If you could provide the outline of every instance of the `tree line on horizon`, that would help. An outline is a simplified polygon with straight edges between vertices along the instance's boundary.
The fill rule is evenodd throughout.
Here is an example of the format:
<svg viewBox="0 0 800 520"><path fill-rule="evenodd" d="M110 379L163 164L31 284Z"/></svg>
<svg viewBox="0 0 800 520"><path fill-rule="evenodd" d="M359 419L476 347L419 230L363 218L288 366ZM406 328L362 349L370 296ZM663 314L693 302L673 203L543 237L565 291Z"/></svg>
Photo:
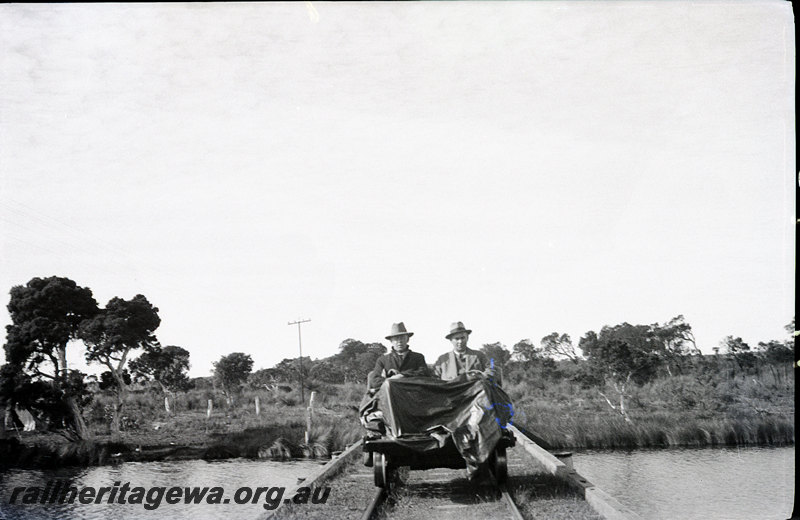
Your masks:
<svg viewBox="0 0 800 520"><path fill-rule="evenodd" d="M580 338L576 346L568 334L551 333L543 337L538 345L529 339L520 340L510 349L500 342L483 344L480 349L503 372L505 382L541 384L546 381L568 379L586 388L595 388L611 408L628 420L626 402L632 385L642 385L659 377L669 377L718 369L722 363L729 374L748 373L766 366L780 379L788 379L788 368L794 360L794 319L785 326L787 339L761 342L754 349L739 337L726 336L712 355L704 356L698 348L690 325L681 314L662 324L634 325L627 323L603 327L599 332L589 331ZM366 383L367 374L372 370L378 357L388 351L381 343L366 343L350 338L340 343L338 354L318 360L308 358L286 358L272 368L262 369L250 374L241 374L238 381L241 386L247 384L252 388L282 383L289 384L299 382L301 370L309 388L316 384Z"/></svg>
<svg viewBox="0 0 800 520"><path fill-rule="evenodd" d="M71 440L85 440L91 438L82 411L92 401L91 383L114 395L111 432L118 436L123 407L132 385L151 384L165 396L207 383L209 378L188 378L190 351L178 346L162 346L154 334L161 322L157 309L141 293L128 300L114 297L101 309L89 288L81 287L68 278L33 278L24 286L12 287L8 307L13 323L6 327L5 364L0 369L0 403L8 415L17 406L37 411ZM485 344L480 348L505 374L505 381L535 384L558 378L567 378L586 387L594 387L610 406L628 420L625 406L631 385L640 385L658 376L671 377L696 368L702 358L690 326L681 314L663 324L635 325L624 323L585 333L575 345L569 335L554 332L543 337L538 345L529 339L522 339L509 348L499 342ZM251 355L235 351L216 360L210 384L223 393L229 402L246 387L257 389L279 385L296 385L302 379L310 390L322 384L364 383L376 360L388 350L382 343L366 343L349 337L339 344L337 353L322 359L286 358L272 367L254 371ZM786 327L790 339L761 342L753 349L739 337L726 336L714 353L732 362L730 370L744 372L766 365L771 368L793 363L794 318ZM82 341L86 347L86 362L108 368L98 379L66 366L66 348L71 341Z"/></svg>

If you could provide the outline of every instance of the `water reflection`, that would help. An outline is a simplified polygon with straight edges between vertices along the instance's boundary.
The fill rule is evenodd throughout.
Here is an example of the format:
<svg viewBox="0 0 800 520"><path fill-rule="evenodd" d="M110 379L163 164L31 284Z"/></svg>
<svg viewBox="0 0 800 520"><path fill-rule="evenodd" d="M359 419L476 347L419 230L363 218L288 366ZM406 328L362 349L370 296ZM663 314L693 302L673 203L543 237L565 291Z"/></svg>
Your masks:
<svg viewBox="0 0 800 520"><path fill-rule="evenodd" d="M266 492L256 504L235 504L232 498L237 488L278 487L294 488L300 477L304 477L320 466L321 462L305 460L287 462L236 460L210 462L199 460L123 464L89 468L64 468L56 470L12 470L0 474L0 518L18 520L38 520L44 518L62 518L91 520L174 519L202 520L224 518L258 518L265 514ZM43 490L48 481L64 481L79 489L90 486L95 488L121 486L129 482L130 489L139 486L149 489L156 486L171 487L222 487L231 503L225 504L169 504L162 498L159 508L148 510L141 504L108 503L108 491L100 503L80 504L77 499L74 504L21 504L23 495L19 494L15 504L8 504L15 487L38 486Z"/></svg>
<svg viewBox="0 0 800 520"><path fill-rule="evenodd" d="M643 518L657 520L680 519L718 519L723 520L786 519L791 515L794 495L794 447L723 448L616 451L611 452L589 451L574 453L573 460L576 470L593 483L639 513Z"/></svg>

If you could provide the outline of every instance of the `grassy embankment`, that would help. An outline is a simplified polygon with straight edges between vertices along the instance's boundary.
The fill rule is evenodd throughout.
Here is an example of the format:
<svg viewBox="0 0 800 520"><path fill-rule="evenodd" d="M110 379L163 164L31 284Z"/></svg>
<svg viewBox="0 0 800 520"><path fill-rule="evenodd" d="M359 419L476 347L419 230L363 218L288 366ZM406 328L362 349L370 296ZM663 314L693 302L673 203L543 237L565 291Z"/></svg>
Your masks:
<svg viewBox="0 0 800 520"><path fill-rule="evenodd" d="M112 398L99 394L85 415L95 435L94 443L68 443L56 433L6 432L7 440L0 442L0 460L9 465L41 467L69 464L102 464L113 460L218 459L236 457L281 458L307 456L324 457L359 439L362 433L356 410L363 393L363 385L323 385L318 389L316 412L309 442L305 444L306 412L297 392L245 391L230 408L207 390L194 390L178 395L172 414L163 409L163 397L149 393L131 393L125 406L122 437L113 443L107 411ZM794 379L779 379L771 372L743 375L729 377L722 373L703 378L692 375L663 377L631 390L626 404L631 422L627 422L607 404L597 388L584 388L566 379L557 381L527 380L507 383L505 388L515 404L515 422L534 432L551 448L624 448L681 446L756 445L785 445L794 443ZM215 408L210 418L206 417L207 398L214 396ZM258 394L261 404L261 415L255 415L254 398Z"/></svg>
<svg viewBox="0 0 800 520"><path fill-rule="evenodd" d="M794 443L794 384L792 379L777 379L773 373L766 372L759 375L741 374L729 379L701 378L694 375L663 377L639 387L632 387L626 405L631 422L626 422L623 417L612 409L596 388L584 388L568 381L538 385L535 389L530 383L509 384L505 388L515 404L517 422L535 432L553 449L570 448L623 448L742 445L788 445ZM605 394L617 404L610 394Z"/></svg>
<svg viewBox="0 0 800 520"><path fill-rule="evenodd" d="M0 440L0 461L8 465L27 467L53 467L63 465L97 465L119 460L149 461L154 460L204 459L210 460L239 457L283 459L297 457L326 457L361 438L362 429L357 419L357 406L363 394L363 385L328 385L323 392L318 392L309 443L305 443L306 409L300 403L299 392L281 393L245 391L229 407L221 396L214 396L207 391L194 390L178 395L169 414L164 410L163 397L150 393L130 393L123 411L122 430L120 439L113 439L110 430L109 410L113 397L101 394L97 395L85 414L94 437L91 442L71 443L55 432L5 432L6 440ZM214 410L209 418L206 414L208 397L214 397ZM260 414L256 416L254 402L257 395L260 401Z"/></svg>

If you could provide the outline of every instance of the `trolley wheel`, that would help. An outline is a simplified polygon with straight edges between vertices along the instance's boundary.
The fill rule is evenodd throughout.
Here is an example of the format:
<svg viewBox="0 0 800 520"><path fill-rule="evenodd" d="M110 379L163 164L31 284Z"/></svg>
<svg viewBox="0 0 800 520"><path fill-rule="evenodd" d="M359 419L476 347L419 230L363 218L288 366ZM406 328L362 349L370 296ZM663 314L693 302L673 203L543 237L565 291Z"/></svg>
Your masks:
<svg viewBox="0 0 800 520"><path fill-rule="evenodd" d="M389 485L390 476L389 459L385 454L373 452L373 464L374 482L376 486L386 489Z"/></svg>
<svg viewBox="0 0 800 520"><path fill-rule="evenodd" d="M362 459L364 466L369 467L373 467L373 452L368 451L364 451L362 454Z"/></svg>
<svg viewBox="0 0 800 520"><path fill-rule="evenodd" d="M492 469L496 480L500 483L505 483L508 475L506 451L505 447L498 447L495 451L493 459L493 465Z"/></svg>

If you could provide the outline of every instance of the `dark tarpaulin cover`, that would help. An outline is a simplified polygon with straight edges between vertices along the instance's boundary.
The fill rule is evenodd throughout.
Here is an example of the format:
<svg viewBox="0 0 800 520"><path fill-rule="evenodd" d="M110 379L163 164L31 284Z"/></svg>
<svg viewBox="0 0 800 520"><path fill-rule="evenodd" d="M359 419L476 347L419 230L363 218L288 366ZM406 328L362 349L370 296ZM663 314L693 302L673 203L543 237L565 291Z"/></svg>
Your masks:
<svg viewBox="0 0 800 520"><path fill-rule="evenodd" d="M426 434L431 435L431 442L423 444L415 443L413 448L425 451L441 447L448 436L452 436L456 447L471 469L487 460L501 437L503 429L511 422L513 411L511 401L504 391L488 378L461 376L455 380L447 381L423 377L410 377L386 380L374 398L362 407L362 414L380 411L387 429L387 436L402 444L404 438Z"/></svg>

